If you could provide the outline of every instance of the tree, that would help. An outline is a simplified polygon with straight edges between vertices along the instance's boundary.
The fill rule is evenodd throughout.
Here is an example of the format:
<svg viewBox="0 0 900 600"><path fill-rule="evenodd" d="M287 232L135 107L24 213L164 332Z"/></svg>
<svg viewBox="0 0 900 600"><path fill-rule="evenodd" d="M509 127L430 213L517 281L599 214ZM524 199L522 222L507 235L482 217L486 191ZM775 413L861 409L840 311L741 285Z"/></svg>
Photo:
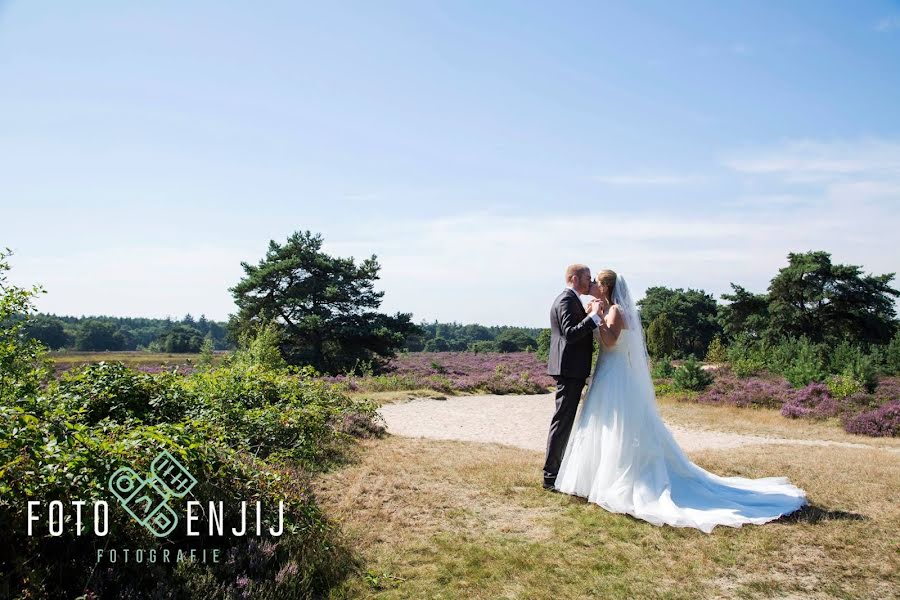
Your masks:
<svg viewBox="0 0 900 600"><path fill-rule="evenodd" d="M56 350L65 346L69 340L64 328L63 322L59 319L55 317L46 315L36 315L30 319L24 328L25 333L30 337L37 340L52 350Z"/></svg>
<svg viewBox="0 0 900 600"><path fill-rule="evenodd" d="M492 340L493 336L488 328L477 324L470 324L462 327L461 335L468 342L485 341Z"/></svg>
<svg viewBox="0 0 900 600"><path fill-rule="evenodd" d="M708 346L714 336L720 332L720 327L716 319L717 305L713 296L700 290L688 289L672 289L658 286L647 289L645 297L639 302L642 324L646 329L661 314L665 314L673 326L675 353L682 356L694 355L702 357L706 354Z"/></svg>
<svg viewBox="0 0 900 600"><path fill-rule="evenodd" d="M534 349L538 344L535 340L522 331L513 329L506 329L496 336L495 341L500 352L517 352L524 351L530 348Z"/></svg>
<svg viewBox="0 0 900 600"><path fill-rule="evenodd" d="M95 319L85 319L80 325L75 337L75 348L80 351L115 351L125 349L127 341L121 330L112 324Z"/></svg>
<svg viewBox="0 0 900 600"><path fill-rule="evenodd" d="M41 383L48 377L49 372L43 356L45 349L40 342L26 335L24 331L34 313L33 299L45 291L41 287L35 286L30 289L21 288L8 283L6 272L10 269L8 258L13 253L8 248L4 251L0 251L0 400L12 402L32 397L39 392Z"/></svg>
<svg viewBox="0 0 900 600"><path fill-rule="evenodd" d="M745 333L756 339L762 339L766 334L770 326L769 305L769 299L767 294L753 294L741 286L731 283L733 292L729 294L724 294L720 297L729 304L719 307L718 320L727 339L734 339L742 333Z"/></svg>
<svg viewBox="0 0 900 600"><path fill-rule="evenodd" d="M161 348L164 352L173 353L192 353L199 352L203 343L203 337L199 330L193 327L179 324L175 326L164 335L160 341Z"/></svg>
<svg viewBox="0 0 900 600"><path fill-rule="evenodd" d="M794 337L805 336L815 342L837 343L842 340L866 344L887 344L896 331L894 303L900 292L889 285L896 274L863 275L860 266L832 264L830 254L823 251L811 251L804 253L789 253L788 266L781 269L769 286L769 309L773 329L780 335Z"/></svg>
<svg viewBox="0 0 900 600"><path fill-rule="evenodd" d="M648 328L647 333L647 349L650 356L654 358L658 358L672 355L675 347L674 330L671 322L663 312L655 318Z"/></svg>
<svg viewBox="0 0 900 600"><path fill-rule="evenodd" d="M444 338L440 337L435 337L437 338L430 339L425 343L424 348L424 352L445 352L450 350L449 343Z"/></svg>
<svg viewBox="0 0 900 600"><path fill-rule="evenodd" d="M549 357L550 344L552 340L552 334L550 328L541 329L536 341L536 356L542 361L547 361Z"/></svg>
<svg viewBox="0 0 900 600"><path fill-rule="evenodd" d="M411 315L400 313L391 316L377 312L384 294L373 289L380 267L374 255L358 264L353 258L332 257L322 251L323 236L306 231L293 233L283 245L271 240L265 256L256 266L241 262L246 276L230 290L238 307L238 313L231 316L229 326L235 339L253 337L260 326L274 320L281 329L281 351L289 365L310 365L322 372L333 373L345 372L360 363L372 364L395 355L408 337L419 331L410 320Z"/></svg>

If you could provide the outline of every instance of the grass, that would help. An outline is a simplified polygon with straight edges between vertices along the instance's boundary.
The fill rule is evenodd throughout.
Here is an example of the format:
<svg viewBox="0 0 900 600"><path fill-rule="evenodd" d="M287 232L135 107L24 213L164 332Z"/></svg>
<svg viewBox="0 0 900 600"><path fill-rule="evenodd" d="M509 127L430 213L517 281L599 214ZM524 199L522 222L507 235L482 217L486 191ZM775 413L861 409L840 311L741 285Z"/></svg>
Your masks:
<svg viewBox="0 0 900 600"><path fill-rule="evenodd" d="M900 448L900 438L876 438L851 434L844 431L837 419L818 421L807 419L792 419L782 416L779 409L757 408L745 408L699 404L694 402L679 400L679 394L658 396L657 400L660 413L667 423L692 428L776 437L780 437L811 440L811 439L862 444L878 447Z"/></svg>
<svg viewBox="0 0 900 600"><path fill-rule="evenodd" d="M200 357L200 353L166 353L138 351L81 352L75 351L59 351L46 354L55 365L69 368L80 365L94 363L101 361L120 361L130 367L166 365L170 366L195 364ZM226 353L217 351L215 361Z"/></svg>
<svg viewBox="0 0 900 600"><path fill-rule="evenodd" d="M696 453L691 458L718 474L752 476L785 475L808 492L811 506L793 517L762 526L716 529L710 536L696 530L654 526L627 516L610 513L579 498L545 492L539 487L542 454L499 445L389 437L365 442L353 464L315 479L315 491L329 516L341 522L348 542L355 547L364 566L331 595L335 598L740 598L775 597L832 598L886 598L900 595L898 544L900 530L900 459L891 451L853 448L764 446Z"/></svg>

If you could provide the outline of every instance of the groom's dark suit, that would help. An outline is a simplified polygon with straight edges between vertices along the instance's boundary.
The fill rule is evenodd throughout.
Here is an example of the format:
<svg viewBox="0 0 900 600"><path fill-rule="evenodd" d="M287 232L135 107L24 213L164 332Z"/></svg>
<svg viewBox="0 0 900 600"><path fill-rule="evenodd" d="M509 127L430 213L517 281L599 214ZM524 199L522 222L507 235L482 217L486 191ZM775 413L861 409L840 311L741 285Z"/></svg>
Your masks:
<svg viewBox="0 0 900 600"><path fill-rule="evenodd" d="M568 287L554 300L550 313L551 338L547 373L556 379L556 409L551 422L548 437L546 458L543 472L545 485L553 485L568 441L583 388L590 373L593 350L593 330L598 324L586 313L576 292Z"/></svg>

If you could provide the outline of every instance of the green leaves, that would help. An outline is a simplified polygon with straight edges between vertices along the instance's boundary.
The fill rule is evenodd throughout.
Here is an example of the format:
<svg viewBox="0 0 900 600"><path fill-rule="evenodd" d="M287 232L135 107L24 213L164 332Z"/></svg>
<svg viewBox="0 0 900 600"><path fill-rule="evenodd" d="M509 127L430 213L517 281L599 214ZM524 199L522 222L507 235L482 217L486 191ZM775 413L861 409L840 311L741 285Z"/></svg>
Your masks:
<svg viewBox="0 0 900 600"><path fill-rule="evenodd" d="M780 270L769 286L769 311L774 329L779 335L800 337L805 336L814 341L826 341L836 344L843 340L866 344L884 344L890 341L896 330L894 302L900 292L889 285L894 277L893 273L878 275L863 275L860 266L832 264L829 252L792 253L788 255L789 264Z"/></svg>
<svg viewBox="0 0 900 600"><path fill-rule="evenodd" d="M288 363L294 365L310 365L323 372L332 373L344 372L359 361L371 361L393 356L408 336L419 331L407 314L387 315L377 312L384 294L373 289L380 268L375 255L358 263L352 258L333 257L321 251L323 236L306 231L293 233L283 245L271 240L265 258L256 265L241 263L246 276L230 290L239 309L229 324L236 337L245 341L255 339L265 327L275 326L279 334L278 350Z"/></svg>

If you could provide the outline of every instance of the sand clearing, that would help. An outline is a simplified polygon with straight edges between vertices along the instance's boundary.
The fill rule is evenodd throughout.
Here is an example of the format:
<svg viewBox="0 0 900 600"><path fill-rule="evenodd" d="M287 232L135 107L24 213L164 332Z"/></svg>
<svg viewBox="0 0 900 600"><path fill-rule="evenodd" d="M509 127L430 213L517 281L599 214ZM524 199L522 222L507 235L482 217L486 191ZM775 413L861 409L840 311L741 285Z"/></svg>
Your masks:
<svg viewBox="0 0 900 600"><path fill-rule="evenodd" d="M540 395L505 396L487 395L451 397L445 400L429 399L417 399L402 403L384 405L379 410L385 421L389 433L402 436L503 444L538 451L545 451L547 431L554 407L553 394ZM678 442L686 452L708 449L722 449L757 444L786 444L872 448L868 445L824 440L806 440L743 434L687 428L667 424Z"/></svg>

